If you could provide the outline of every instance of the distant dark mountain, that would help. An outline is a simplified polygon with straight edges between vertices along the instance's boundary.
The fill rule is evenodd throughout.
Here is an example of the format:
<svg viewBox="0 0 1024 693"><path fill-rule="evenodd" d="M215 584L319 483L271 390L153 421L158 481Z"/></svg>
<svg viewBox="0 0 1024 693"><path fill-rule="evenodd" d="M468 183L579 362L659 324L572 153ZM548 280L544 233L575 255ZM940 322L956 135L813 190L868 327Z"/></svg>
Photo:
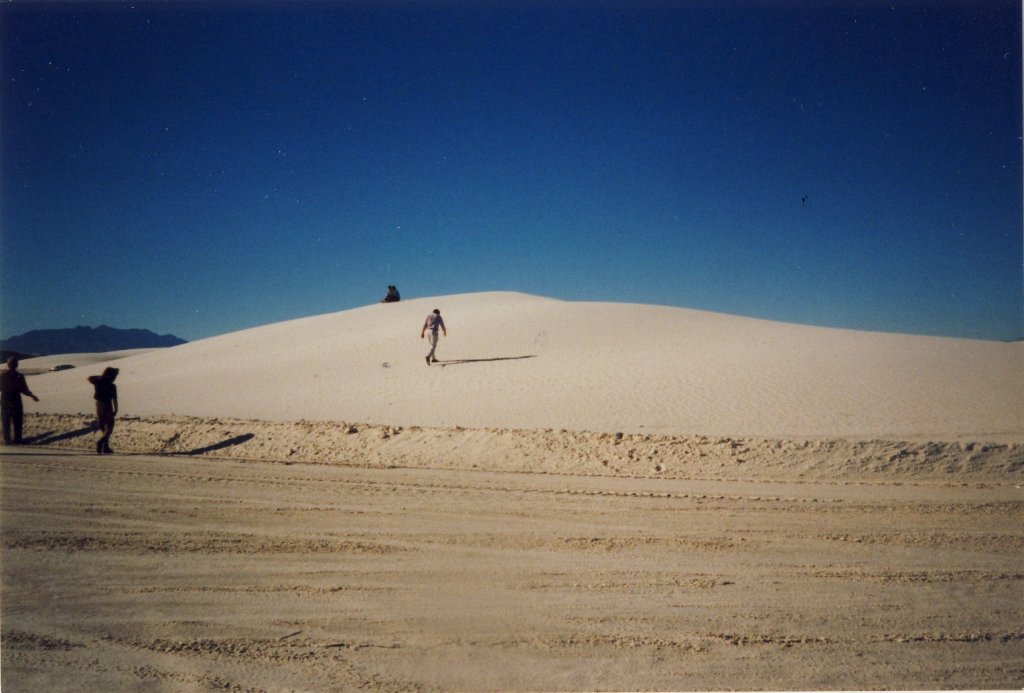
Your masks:
<svg viewBox="0 0 1024 693"><path fill-rule="evenodd" d="M186 343L186 341L172 335L158 335L148 330L140 329L119 329L102 325L95 328L80 326L68 329L36 330L0 341L0 351L24 354L41 355L75 353L90 353L145 348L158 348L174 346Z"/></svg>

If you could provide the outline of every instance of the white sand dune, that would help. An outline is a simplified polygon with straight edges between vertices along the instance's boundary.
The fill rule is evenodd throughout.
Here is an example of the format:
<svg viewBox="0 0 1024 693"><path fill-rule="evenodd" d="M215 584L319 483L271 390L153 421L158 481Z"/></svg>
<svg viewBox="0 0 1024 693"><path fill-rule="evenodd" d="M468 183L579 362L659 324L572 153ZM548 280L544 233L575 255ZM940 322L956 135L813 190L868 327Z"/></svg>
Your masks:
<svg viewBox="0 0 1024 693"><path fill-rule="evenodd" d="M408 426L487 428L547 428L612 432L725 435L771 438L860 437L949 440L969 438L1024 440L1024 344L865 332L788 324L678 308L613 303L567 302L516 293L491 292L402 301L279 323L119 359L122 414L245 418L272 421L348 421ZM91 412L91 390L84 377L105 367L102 361L86 368L34 376L29 384L42 401L29 411L60 413ZM441 363L428 368L423 358L429 347L418 338L423 319L435 306L441 310L450 333L437 349Z"/></svg>
<svg viewBox="0 0 1024 693"><path fill-rule="evenodd" d="M69 365L77 368L94 365L98 363L108 364L113 361L143 354L155 350L151 348L142 348L95 353L78 353L42 356L25 359L20 362L19 370L26 375L32 375L47 372L56 367Z"/></svg>

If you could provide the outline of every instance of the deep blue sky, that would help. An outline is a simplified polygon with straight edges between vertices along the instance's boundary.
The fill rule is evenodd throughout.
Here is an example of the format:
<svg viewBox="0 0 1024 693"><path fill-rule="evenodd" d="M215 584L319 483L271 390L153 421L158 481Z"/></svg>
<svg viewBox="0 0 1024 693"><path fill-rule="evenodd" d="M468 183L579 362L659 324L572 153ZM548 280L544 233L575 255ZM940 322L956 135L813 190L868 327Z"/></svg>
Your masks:
<svg viewBox="0 0 1024 693"><path fill-rule="evenodd" d="M566 299L658 303L830 326L996 339L1022 338L1021 10L1018 2L765 3L499 2L146 3L0 4L0 201L0 338L32 329L100 324L151 329L189 339L376 302L392 282L408 297L511 289Z"/></svg>

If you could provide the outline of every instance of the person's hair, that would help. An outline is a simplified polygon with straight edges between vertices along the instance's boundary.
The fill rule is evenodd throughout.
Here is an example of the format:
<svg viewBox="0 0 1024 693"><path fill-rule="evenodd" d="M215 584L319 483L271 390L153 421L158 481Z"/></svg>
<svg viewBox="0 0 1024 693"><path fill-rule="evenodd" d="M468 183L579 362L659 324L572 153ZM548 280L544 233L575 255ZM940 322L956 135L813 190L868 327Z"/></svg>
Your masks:
<svg viewBox="0 0 1024 693"><path fill-rule="evenodd" d="M103 379L112 380L119 374L119 369L112 367L107 367L104 371L102 375Z"/></svg>
<svg viewBox="0 0 1024 693"><path fill-rule="evenodd" d="M434 309L433 312L435 314L440 315L440 313L439 309Z"/></svg>
<svg viewBox="0 0 1024 693"><path fill-rule="evenodd" d="M15 368L19 365L19 359L13 356L8 358L6 362L8 367Z"/></svg>

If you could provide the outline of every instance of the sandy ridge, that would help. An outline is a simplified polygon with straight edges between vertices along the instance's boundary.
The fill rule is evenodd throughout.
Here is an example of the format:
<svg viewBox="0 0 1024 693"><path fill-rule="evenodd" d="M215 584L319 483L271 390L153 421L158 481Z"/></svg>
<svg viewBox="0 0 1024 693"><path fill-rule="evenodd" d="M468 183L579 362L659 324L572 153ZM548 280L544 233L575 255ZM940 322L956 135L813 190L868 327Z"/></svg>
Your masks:
<svg viewBox="0 0 1024 693"><path fill-rule="evenodd" d="M855 479L939 481L1024 481L1024 443L863 440L838 439L778 440L750 438L539 430L408 427L316 421L278 422L239 419L163 416L120 418L114 440L117 452L221 457L250 460L296 462L382 468L409 467L660 478L751 479ZM80 450L93 449L92 418L86 415L36 414L28 416L27 434L34 443Z"/></svg>

